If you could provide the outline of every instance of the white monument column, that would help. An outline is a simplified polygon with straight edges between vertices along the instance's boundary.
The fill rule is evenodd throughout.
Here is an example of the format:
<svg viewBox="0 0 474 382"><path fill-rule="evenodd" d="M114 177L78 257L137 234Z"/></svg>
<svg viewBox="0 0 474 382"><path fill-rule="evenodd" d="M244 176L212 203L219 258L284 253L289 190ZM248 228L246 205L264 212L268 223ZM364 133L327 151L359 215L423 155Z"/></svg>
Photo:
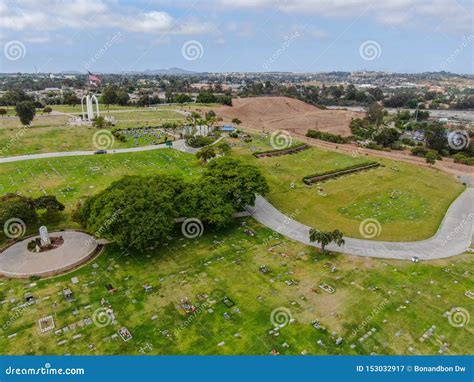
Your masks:
<svg viewBox="0 0 474 382"><path fill-rule="evenodd" d="M39 232L41 240L41 246L43 246L43 247L51 244L51 241L49 236L48 231L46 226L41 226L39 230Z"/></svg>

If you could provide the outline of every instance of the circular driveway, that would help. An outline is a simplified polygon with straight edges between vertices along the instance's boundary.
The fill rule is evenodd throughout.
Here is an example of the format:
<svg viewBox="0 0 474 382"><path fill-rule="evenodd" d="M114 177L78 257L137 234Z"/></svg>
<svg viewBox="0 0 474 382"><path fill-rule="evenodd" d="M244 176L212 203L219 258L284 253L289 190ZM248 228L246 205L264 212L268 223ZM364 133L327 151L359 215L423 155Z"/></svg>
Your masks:
<svg viewBox="0 0 474 382"><path fill-rule="evenodd" d="M27 243L40 236L37 236L28 238L14 244L0 253L0 276L15 278L27 278L31 276L41 276L43 277L57 275L67 271L83 263L93 256L96 252L98 245L97 241L91 236L85 233L76 231L51 232L49 236L63 236L64 242L60 247L45 252L37 253L32 252L27 249Z"/></svg>

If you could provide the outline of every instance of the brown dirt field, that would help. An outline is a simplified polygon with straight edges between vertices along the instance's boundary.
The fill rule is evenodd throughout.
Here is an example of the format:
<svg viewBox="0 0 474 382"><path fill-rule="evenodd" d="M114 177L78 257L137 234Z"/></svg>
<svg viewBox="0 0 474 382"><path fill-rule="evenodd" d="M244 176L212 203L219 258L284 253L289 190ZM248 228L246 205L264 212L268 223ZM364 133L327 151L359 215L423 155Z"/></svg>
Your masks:
<svg viewBox="0 0 474 382"><path fill-rule="evenodd" d="M242 127L271 131L278 130L285 130L294 133L304 135L308 129L314 129L325 132L347 136L352 135L349 126L351 118L363 117L364 113L341 110L322 110L306 103L292 98L282 97L252 97L233 99L233 107L225 106L217 110L217 114L222 117L224 121L229 122L234 118L239 118L242 122Z"/></svg>

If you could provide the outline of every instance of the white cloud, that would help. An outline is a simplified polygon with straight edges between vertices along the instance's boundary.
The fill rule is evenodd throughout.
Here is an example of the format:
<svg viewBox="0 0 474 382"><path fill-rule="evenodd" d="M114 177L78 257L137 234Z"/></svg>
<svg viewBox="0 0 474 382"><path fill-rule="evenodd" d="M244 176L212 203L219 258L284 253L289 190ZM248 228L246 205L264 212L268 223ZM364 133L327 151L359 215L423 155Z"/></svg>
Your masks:
<svg viewBox="0 0 474 382"><path fill-rule="evenodd" d="M150 34L195 34L204 33L212 29L209 23L196 20L176 20L167 12L156 10L143 11L136 8L119 6L116 1L112 0L108 2L101 0L70 0L66 1L60 0L23 0L11 1L0 2L0 24L4 30L21 31L46 31L64 29L96 29L109 28L120 29L131 32Z"/></svg>
<svg viewBox="0 0 474 382"><path fill-rule="evenodd" d="M51 37L47 36L33 36L29 37L26 37L21 40L28 43L37 44L43 44L48 43L52 41Z"/></svg>
<svg viewBox="0 0 474 382"><path fill-rule="evenodd" d="M128 30L135 32L148 33L161 33L167 31L171 29L173 25L173 19L170 15L165 12L152 11L147 13L141 14L138 19L133 18L126 18L127 23L123 26Z"/></svg>
<svg viewBox="0 0 474 382"><path fill-rule="evenodd" d="M419 23L429 25L435 29L441 24L447 30L453 31L462 30L472 30L472 24L473 20L472 11L464 7L457 0L317 0L220 0L221 9L242 9L246 10L271 9L278 9L284 12L298 14L310 14L333 18L357 17L365 12L369 16L373 17L379 24L402 27L411 27Z"/></svg>

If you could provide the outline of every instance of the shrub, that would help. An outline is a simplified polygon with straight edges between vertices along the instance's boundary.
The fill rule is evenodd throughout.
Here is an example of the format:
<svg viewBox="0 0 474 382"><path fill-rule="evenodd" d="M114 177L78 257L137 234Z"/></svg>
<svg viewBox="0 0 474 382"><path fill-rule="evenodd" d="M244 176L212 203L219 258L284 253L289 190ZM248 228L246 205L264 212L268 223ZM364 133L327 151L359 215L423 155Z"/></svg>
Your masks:
<svg viewBox="0 0 474 382"><path fill-rule="evenodd" d="M317 139L334 143L345 144L343 143L348 143L348 139L343 137L340 135L333 134L325 132L309 129L306 134L307 137L313 138Z"/></svg>
<svg viewBox="0 0 474 382"><path fill-rule="evenodd" d="M304 183L309 184L313 183L317 181L333 178L347 174L381 166L378 162L370 161L372 162L366 162L354 165L340 169L331 170L306 176L302 179Z"/></svg>
<svg viewBox="0 0 474 382"><path fill-rule="evenodd" d="M369 149L382 151L386 149L381 145L379 145L373 142L370 142L364 146Z"/></svg>
<svg viewBox="0 0 474 382"><path fill-rule="evenodd" d="M396 141L391 144L390 148L394 150L403 150L404 147L402 142L400 141Z"/></svg>
<svg viewBox="0 0 474 382"><path fill-rule="evenodd" d="M302 143L297 144L284 149L275 149L263 151L258 151L253 153L254 157L276 156L290 154L292 154L309 148L310 147L306 144Z"/></svg>
<svg viewBox="0 0 474 382"><path fill-rule="evenodd" d="M404 137L406 138L402 138L402 140L401 140L403 144L410 146L415 146L415 141L410 138Z"/></svg>
<svg viewBox="0 0 474 382"><path fill-rule="evenodd" d="M215 138L214 137L206 136L192 136L186 138L186 143L187 145L195 148L202 147L212 144L215 140Z"/></svg>
<svg viewBox="0 0 474 382"><path fill-rule="evenodd" d="M467 156L463 153L459 153L453 156L455 164L456 163L458 163L468 165L474 165L474 157L469 157Z"/></svg>

